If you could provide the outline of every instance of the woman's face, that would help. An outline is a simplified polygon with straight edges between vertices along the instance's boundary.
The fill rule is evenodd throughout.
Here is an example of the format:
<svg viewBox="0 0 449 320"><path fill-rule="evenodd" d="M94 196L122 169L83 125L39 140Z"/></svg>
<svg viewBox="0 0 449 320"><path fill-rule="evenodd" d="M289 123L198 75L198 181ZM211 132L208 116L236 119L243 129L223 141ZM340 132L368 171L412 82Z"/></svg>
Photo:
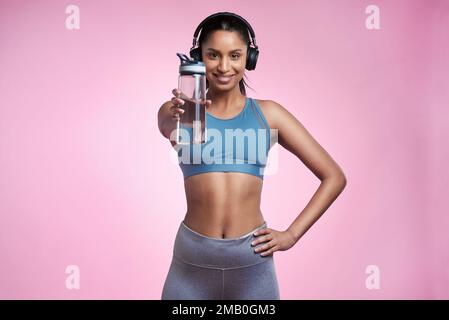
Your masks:
<svg viewBox="0 0 449 320"><path fill-rule="evenodd" d="M222 30L218 30L211 33L208 40L202 44L202 59L206 66L206 76L209 82L209 86L219 91L232 89L234 86L238 86L239 82L243 77L246 64L247 46L238 33Z"/></svg>

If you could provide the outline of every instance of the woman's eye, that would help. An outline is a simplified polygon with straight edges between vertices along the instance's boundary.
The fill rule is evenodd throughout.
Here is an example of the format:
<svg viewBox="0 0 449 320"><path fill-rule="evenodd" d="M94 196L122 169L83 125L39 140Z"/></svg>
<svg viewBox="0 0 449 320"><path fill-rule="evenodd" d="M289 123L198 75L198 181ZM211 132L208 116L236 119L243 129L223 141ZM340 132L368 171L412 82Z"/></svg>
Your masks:
<svg viewBox="0 0 449 320"><path fill-rule="evenodd" d="M235 59L237 59L241 56L238 54L234 54L231 56ZM217 57L216 56L216 54L214 53L210 53L209 56L213 58Z"/></svg>

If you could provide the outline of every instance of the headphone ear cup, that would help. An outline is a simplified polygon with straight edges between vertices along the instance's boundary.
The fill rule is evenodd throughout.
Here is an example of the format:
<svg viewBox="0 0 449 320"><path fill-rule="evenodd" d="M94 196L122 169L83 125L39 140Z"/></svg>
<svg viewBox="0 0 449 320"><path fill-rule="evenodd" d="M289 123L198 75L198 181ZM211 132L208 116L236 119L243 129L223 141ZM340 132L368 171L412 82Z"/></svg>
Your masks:
<svg viewBox="0 0 449 320"><path fill-rule="evenodd" d="M201 54L199 50L199 48L195 48L190 51L190 57L198 61L201 61Z"/></svg>
<svg viewBox="0 0 449 320"><path fill-rule="evenodd" d="M247 71L248 70L254 70L256 67L258 57L259 53L258 49L250 47L248 49L247 59L246 66Z"/></svg>

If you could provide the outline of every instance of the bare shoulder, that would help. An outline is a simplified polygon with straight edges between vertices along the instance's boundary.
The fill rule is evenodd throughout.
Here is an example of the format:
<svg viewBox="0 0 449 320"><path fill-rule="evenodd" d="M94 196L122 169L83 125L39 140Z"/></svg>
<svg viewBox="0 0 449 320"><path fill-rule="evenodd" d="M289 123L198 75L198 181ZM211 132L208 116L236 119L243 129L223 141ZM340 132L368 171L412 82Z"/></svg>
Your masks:
<svg viewBox="0 0 449 320"><path fill-rule="evenodd" d="M318 177L322 180L326 177L336 176L343 177L340 181L346 181L342 170L322 146L316 141L312 135L298 119L282 105L272 100L256 100L269 124L273 128L277 129L278 133L278 141L281 146L295 155Z"/></svg>
<svg viewBox="0 0 449 320"><path fill-rule="evenodd" d="M264 100L254 99L258 104L264 115L271 129L279 129L281 124L286 120L292 121L293 119L297 120L285 107L275 101L271 100Z"/></svg>

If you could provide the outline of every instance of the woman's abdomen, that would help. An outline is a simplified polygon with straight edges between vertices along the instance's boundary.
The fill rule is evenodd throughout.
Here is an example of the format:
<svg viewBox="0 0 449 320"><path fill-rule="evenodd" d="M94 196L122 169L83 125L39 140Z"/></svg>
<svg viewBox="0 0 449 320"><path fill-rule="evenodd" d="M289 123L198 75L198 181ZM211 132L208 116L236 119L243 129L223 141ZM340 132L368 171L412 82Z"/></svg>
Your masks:
<svg viewBox="0 0 449 320"><path fill-rule="evenodd" d="M185 189L187 204L187 211L184 220L187 226L196 231L206 236L218 238L232 238L237 237L261 225L264 221L262 213L260 209L260 200L262 188L262 180L257 177L242 173L226 172L215 172L192 176L185 180Z"/></svg>

